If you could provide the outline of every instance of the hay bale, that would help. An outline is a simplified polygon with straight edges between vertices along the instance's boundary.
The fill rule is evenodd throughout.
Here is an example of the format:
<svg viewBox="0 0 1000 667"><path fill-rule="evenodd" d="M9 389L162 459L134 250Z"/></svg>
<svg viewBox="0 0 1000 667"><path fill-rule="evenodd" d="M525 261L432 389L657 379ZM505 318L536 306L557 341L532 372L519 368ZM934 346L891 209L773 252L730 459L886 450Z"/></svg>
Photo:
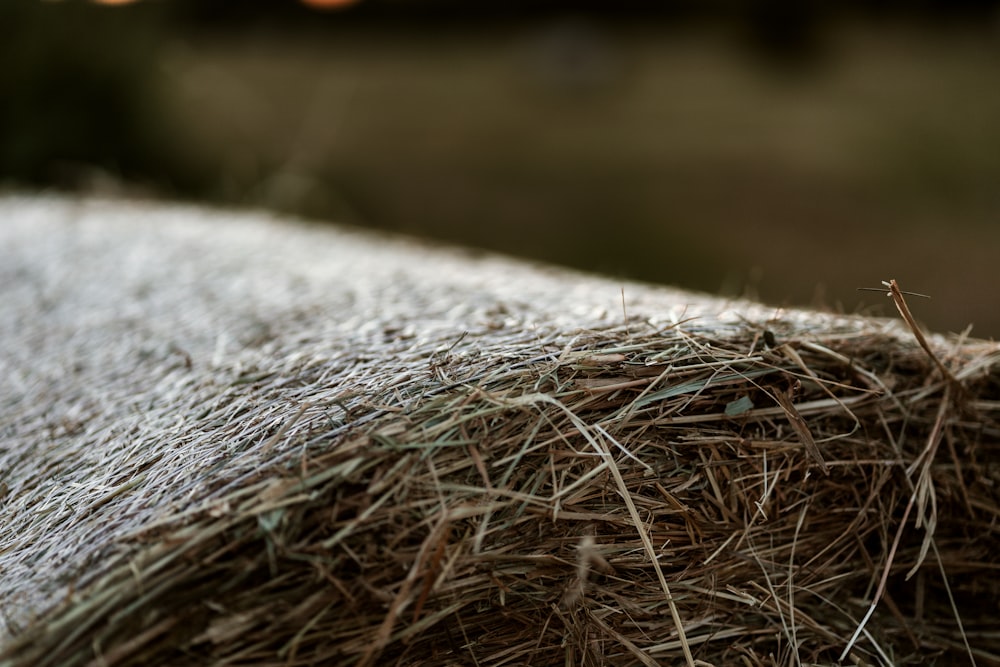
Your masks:
<svg viewBox="0 0 1000 667"><path fill-rule="evenodd" d="M208 664L479 665L832 664L901 664L928 660L985 664L1000 660L995 626L1000 595L999 347L983 341L930 337L929 350L944 361L942 370L898 322L785 311L628 283L626 323L617 282L336 229L320 228L252 215L137 204L10 197L0 200L0 372L4 380L0 547L0 665Z"/></svg>

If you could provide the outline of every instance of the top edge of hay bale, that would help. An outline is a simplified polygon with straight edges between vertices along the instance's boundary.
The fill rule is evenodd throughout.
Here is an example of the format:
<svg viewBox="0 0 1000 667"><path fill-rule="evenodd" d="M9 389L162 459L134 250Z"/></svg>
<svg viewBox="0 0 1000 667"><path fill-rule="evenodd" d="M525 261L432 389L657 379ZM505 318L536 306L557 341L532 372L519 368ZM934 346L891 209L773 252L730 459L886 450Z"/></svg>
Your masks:
<svg viewBox="0 0 1000 667"><path fill-rule="evenodd" d="M998 570L998 347L992 343L933 336L930 344L947 368L942 374L898 322L779 309L627 282L627 323L622 316L621 282L398 239L284 221L271 216L139 203L30 197L0 198L0 372L7 386L0 418L3 522L0 530L0 664L646 664L825 664L841 657L855 664L899 664L932 656L966 662L1000 660L1000 644L989 624L1000 600L997 584L980 575Z"/></svg>

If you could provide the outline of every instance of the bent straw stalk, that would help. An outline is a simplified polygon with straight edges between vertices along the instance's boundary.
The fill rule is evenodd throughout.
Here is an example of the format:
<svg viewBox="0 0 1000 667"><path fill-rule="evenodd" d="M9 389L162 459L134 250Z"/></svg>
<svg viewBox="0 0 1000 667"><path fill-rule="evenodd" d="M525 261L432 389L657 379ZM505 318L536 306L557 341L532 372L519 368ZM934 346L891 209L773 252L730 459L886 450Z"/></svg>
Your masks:
<svg viewBox="0 0 1000 667"><path fill-rule="evenodd" d="M959 413L964 407L956 402L956 395L965 392L956 378L933 351L919 325L911 313L904 295L912 293L902 291L894 278L883 282L898 311L920 346L947 382L931 432L927 440L927 445L918 457L907 469L908 481L916 468L920 467L921 473L916 483L910 482L912 492L899 525L874 597L867 611L839 657L842 662L848 655L873 614L885 591L885 587L906 522L915 503L918 509L915 528L926 524L925 536L915 562L906 575L908 580L919 570L925 559L929 548L933 545L947 596L952 605L958 630L971 662L975 665L975 657L969 644L959 611L955 608L944 565L934 544L934 534L937 522L936 510L934 506L935 492L931 471L933 462L943 436L944 421L950 413ZM933 507L930 516L926 514L928 499Z"/></svg>

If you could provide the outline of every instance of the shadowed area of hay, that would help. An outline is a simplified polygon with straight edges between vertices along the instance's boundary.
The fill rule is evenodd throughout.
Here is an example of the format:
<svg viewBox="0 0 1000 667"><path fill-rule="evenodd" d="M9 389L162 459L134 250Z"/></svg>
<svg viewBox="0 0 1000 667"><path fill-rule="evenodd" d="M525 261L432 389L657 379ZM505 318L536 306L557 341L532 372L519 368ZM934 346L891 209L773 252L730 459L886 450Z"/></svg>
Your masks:
<svg viewBox="0 0 1000 667"><path fill-rule="evenodd" d="M627 325L616 300L619 285L591 278L263 219L119 204L9 199L4 202L2 369L8 385L2 418L3 524L0 528L1 665L200 664L488 665L829 664L838 661L876 597L878 604L845 658L848 664L1000 663L996 620L1000 603L1000 424L1000 350L994 343L935 337L930 342L961 388L949 383L907 331L888 321L771 310L629 284Z"/></svg>

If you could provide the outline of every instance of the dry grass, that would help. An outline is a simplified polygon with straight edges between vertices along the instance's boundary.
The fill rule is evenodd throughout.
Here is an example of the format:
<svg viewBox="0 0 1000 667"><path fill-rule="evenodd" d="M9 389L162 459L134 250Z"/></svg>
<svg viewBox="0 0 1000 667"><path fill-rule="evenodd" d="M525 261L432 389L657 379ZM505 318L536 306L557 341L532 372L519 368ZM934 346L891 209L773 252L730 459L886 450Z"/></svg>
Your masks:
<svg viewBox="0 0 1000 667"><path fill-rule="evenodd" d="M4 532L4 569L52 559L67 565L23 596L39 614L15 621L9 594L3 603L11 636L0 648L0 664L41 666L138 664L379 665L785 665L848 664L1000 663L997 611L1000 600L1000 423L1000 349L993 343L932 337L928 342L955 380L948 379L908 333L880 321L825 318L726 322L700 318L661 326L634 313L629 324L578 330L485 326L456 335L397 336L370 349L339 349L332 340L301 339L270 350L273 365L230 369L181 392L169 409L177 430L91 485L62 491L76 524L100 515L90 542L32 552L23 545L60 531L59 511L44 504L45 474L7 478L4 501L23 542ZM164 475L160 459L186 461L193 473ZM206 461L206 443L227 454ZM164 379L185 377L181 362Z"/></svg>
<svg viewBox="0 0 1000 667"><path fill-rule="evenodd" d="M914 485L925 484L920 526L908 523L891 563L887 592L850 656L858 664L907 664L935 656L989 662L1000 657L995 621L1000 589L991 575L998 569L997 378L988 372L1000 357L993 345L967 343L948 352L949 363L969 391L968 401L946 408L935 430L945 386L919 347L863 331L807 335L777 329L777 346L769 349L753 326L717 333L690 322L665 331L607 330L541 345L491 333L435 355L420 351L412 361L430 369L418 382L399 377L389 397L331 390L350 381L314 364L235 385L204 409L206 424L217 419L271 436L262 446L287 438L284 448L257 473L210 490L201 503L128 536L137 556L94 579L84 576L72 601L59 606L8 645L5 658L15 664L318 664L673 664L689 649L694 660L716 664L826 664L837 658L871 600ZM777 398L791 389L803 428ZM944 444L933 460L920 457L936 432ZM802 440L808 431L823 461L811 458ZM933 528L933 554L921 552ZM944 572L957 607L950 607ZM305 387L289 398L283 387ZM959 619L972 649L964 649Z"/></svg>

